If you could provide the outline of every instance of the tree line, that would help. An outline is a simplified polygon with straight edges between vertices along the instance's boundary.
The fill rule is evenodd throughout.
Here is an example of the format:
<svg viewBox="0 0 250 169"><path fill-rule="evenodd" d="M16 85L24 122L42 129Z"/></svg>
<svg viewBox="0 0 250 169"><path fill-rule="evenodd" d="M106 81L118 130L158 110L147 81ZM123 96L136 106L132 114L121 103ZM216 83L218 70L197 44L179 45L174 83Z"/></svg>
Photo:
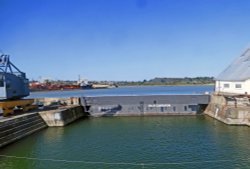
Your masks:
<svg viewBox="0 0 250 169"><path fill-rule="evenodd" d="M194 77L174 78L162 78L156 77L156 78L148 80L138 81L119 81L115 83L119 86L132 86L149 85L205 85L214 84L215 80L214 81L214 77Z"/></svg>

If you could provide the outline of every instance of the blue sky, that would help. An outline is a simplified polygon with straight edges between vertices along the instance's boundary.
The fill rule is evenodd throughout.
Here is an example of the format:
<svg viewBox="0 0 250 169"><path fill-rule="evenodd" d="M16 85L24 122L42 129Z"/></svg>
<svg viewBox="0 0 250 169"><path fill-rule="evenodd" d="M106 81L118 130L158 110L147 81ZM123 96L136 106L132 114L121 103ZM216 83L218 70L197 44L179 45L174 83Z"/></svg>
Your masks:
<svg viewBox="0 0 250 169"><path fill-rule="evenodd" d="M137 80L150 79L156 77L177 77L216 76L246 48L250 43L250 0L244 0L118 0L0 0L0 50L11 55L12 62L27 74L28 78L35 79L42 77L47 77L55 79L64 79L77 80L79 75L90 80Z"/></svg>

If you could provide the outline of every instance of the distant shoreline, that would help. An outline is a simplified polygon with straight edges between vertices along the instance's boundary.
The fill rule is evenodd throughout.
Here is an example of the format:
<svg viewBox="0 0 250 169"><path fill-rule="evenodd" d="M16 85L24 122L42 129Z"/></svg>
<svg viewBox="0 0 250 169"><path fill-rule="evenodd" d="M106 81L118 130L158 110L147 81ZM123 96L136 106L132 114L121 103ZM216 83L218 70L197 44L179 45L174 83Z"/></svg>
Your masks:
<svg viewBox="0 0 250 169"><path fill-rule="evenodd" d="M196 77L190 78L192 77L176 78L164 78L156 77L156 78L148 80L138 81L122 81L114 82L116 85L121 86L185 86L202 85L213 85L215 82L214 77Z"/></svg>
<svg viewBox="0 0 250 169"><path fill-rule="evenodd" d="M148 86L213 86L216 84L212 83L208 83L210 84L182 84L170 85L172 84L166 85L168 84L164 85L156 85L158 84L152 85L143 84L141 85L120 85L117 87L138 87L143 86L141 87Z"/></svg>

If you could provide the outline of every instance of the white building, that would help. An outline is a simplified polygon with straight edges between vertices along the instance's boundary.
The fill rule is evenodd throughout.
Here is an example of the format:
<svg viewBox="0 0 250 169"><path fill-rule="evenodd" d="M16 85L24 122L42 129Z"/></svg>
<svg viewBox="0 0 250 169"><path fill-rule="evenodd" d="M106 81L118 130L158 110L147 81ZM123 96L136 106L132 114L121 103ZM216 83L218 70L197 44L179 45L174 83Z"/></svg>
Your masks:
<svg viewBox="0 0 250 169"><path fill-rule="evenodd" d="M216 79L215 91L218 93L222 93L239 94L250 94L250 48L249 48L241 55L230 65L219 75Z"/></svg>

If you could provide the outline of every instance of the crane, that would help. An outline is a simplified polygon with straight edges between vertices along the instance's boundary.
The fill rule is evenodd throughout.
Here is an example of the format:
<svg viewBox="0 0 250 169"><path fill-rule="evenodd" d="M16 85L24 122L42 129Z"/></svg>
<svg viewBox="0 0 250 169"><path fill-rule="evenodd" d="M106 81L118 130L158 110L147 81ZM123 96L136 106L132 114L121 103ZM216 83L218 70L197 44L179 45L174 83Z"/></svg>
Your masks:
<svg viewBox="0 0 250 169"><path fill-rule="evenodd" d="M12 113L15 109L19 108L20 109L27 110L31 109L32 105L34 101L33 99L23 99L23 97L25 97L29 95L29 81L26 77L26 74L18 69L10 60L10 56L5 54L1 54L0 57L0 114L2 114L5 116L10 113Z"/></svg>

